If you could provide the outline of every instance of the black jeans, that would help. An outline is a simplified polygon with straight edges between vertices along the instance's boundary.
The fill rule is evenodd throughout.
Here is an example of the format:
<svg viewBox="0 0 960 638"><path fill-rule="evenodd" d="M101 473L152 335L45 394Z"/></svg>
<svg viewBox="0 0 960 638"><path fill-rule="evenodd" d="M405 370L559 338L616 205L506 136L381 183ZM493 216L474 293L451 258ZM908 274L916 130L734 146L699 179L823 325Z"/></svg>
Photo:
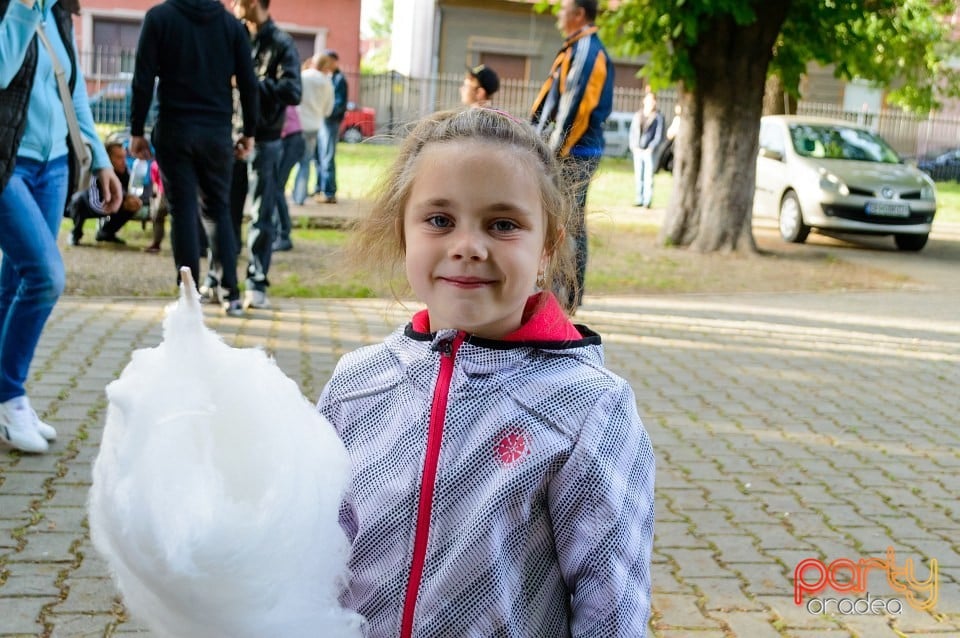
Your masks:
<svg viewBox="0 0 960 638"><path fill-rule="evenodd" d="M67 214L73 221L74 225L71 232L74 242L78 244L83 235L83 226L86 219L104 217L99 213L94 211L89 204L87 191L81 191L73 195L67 207ZM133 213L121 209L109 216L96 235L109 237L113 236L133 217Z"/></svg>
<svg viewBox="0 0 960 638"><path fill-rule="evenodd" d="M161 168L164 190L168 201L171 224L171 243L179 281L179 267L188 266L198 287L201 283L199 268L201 241L198 222L200 213L199 198L203 199L203 218L212 250L217 253L223 270L221 284L227 293L227 300L240 299L237 277L237 247L230 219L229 199L233 156L233 142L229 125L221 130L185 126L180 122L168 131L162 119L154 128L153 139L157 160Z"/></svg>

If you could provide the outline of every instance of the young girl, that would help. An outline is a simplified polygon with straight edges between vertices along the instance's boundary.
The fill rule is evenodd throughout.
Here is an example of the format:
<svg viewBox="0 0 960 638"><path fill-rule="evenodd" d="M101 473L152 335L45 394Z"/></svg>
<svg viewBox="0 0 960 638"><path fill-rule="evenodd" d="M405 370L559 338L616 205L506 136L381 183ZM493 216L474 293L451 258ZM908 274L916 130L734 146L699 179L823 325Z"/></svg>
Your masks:
<svg viewBox="0 0 960 638"><path fill-rule="evenodd" d="M383 343L345 355L322 394L318 408L337 428L352 461L352 481L341 507L341 525L352 542L351 579L341 602L368 618L370 636L635 637L645 635L650 603L650 568L654 514L654 456L628 383L604 368L600 337L583 326L574 326L544 282L575 282L574 258L564 234L569 207L552 154L527 125L492 109L438 113L420 122L405 141L375 203L372 216L357 228L356 249L375 265L395 269L403 265L412 291L427 307Z"/></svg>

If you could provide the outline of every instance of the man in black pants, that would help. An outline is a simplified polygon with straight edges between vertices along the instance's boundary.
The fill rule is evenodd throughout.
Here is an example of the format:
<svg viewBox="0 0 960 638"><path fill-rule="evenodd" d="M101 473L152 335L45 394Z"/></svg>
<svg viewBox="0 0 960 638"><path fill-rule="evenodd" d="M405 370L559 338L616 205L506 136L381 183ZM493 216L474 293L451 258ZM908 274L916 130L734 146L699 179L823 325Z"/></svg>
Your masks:
<svg viewBox="0 0 960 638"><path fill-rule="evenodd" d="M258 110L258 96L248 36L242 24L217 0L167 0L146 12L138 45L132 87L130 152L141 159L151 158L150 145L144 137L144 126L156 78L160 78L157 88L159 115L151 137L162 173L171 219L171 240L177 271L182 266L190 267L195 282L199 283L200 239L198 229L198 193L203 199L205 220L210 231L209 242L217 246L223 269L222 287L226 290L224 309L229 316L242 316L236 265L237 246L230 222L229 197L233 156L245 156L252 151ZM232 136L232 81L239 90L243 113L243 132L235 145Z"/></svg>

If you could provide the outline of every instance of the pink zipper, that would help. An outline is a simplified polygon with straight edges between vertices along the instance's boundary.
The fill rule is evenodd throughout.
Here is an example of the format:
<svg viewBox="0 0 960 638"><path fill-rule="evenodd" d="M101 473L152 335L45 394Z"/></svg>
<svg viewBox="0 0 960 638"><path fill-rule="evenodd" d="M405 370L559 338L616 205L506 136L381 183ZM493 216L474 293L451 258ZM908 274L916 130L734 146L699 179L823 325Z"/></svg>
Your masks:
<svg viewBox="0 0 960 638"><path fill-rule="evenodd" d="M459 331L452 342L444 342L440 368L434 393L429 425L417 518L411 568L404 605L400 634L400 638L408 638L412 635L413 619L419 587L421 582L430 527L430 519L438 462L441 446L449 389L454 367L455 356L465 337L465 333Z"/></svg>

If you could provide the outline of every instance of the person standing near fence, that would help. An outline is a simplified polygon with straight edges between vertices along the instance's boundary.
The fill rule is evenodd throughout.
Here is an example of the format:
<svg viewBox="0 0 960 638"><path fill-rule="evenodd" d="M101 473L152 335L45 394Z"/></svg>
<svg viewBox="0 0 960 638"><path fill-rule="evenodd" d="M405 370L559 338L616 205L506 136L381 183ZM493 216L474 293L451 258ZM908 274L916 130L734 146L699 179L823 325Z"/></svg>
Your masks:
<svg viewBox="0 0 960 638"><path fill-rule="evenodd" d="M463 83L460 89L461 103L466 106L477 108L490 108L493 95L499 90L500 83L499 78L495 71L483 64L473 67L468 67Z"/></svg>
<svg viewBox="0 0 960 638"><path fill-rule="evenodd" d="M160 78L157 88L159 115L151 136L161 171L171 219L171 240L178 281L180 266L190 267L195 282L201 281L199 271L200 245L198 193L204 199L204 215L211 231L209 241L221 259L223 288L227 291L223 310L230 316L242 316L236 261L237 249L229 215L229 191L234 154L247 155L253 150L258 98L248 38L243 26L216 0L168 0L146 12L136 53L131 112L131 154L144 160L152 156L150 144L144 136L145 121L153 93L155 78ZM232 83L238 87L244 112L242 137L234 144L232 133Z"/></svg>
<svg viewBox="0 0 960 638"><path fill-rule="evenodd" d="M656 95L652 92L647 92L644 96L641 108L634 115L629 130L629 145L633 156L635 184L635 206L651 208L653 196L653 179L658 162L661 143L664 138L664 118L657 106Z"/></svg>
<svg viewBox="0 0 960 638"><path fill-rule="evenodd" d="M305 139L296 106L288 106L286 110L285 123L281 134L282 144L282 149L279 173L279 192L276 206L277 236L273 245L273 251L289 251L293 249L291 237L292 225L288 204L286 200L285 187L293 167L303 158L305 146Z"/></svg>
<svg viewBox="0 0 960 638"><path fill-rule="evenodd" d="M313 57L305 63L301 69L302 97L300 104L296 107L299 115L305 141L304 155L300 161L295 179L293 195L295 203L302 205L306 202L311 162L315 164L319 175L320 167L317 157L319 131L324 124L324 119L332 113L334 96L330 72L332 68L332 58L326 55Z"/></svg>
<svg viewBox="0 0 960 638"><path fill-rule="evenodd" d="M331 60L331 80L333 87L334 98L333 107L330 115L325 118L319 134L319 167L317 179L317 193L315 197L318 202L335 204L337 188L335 154L340 132L340 127L346 113L348 96L348 87L346 79L339 67L339 56L335 51L329 50L325 53Z"/></svg>
<svg viewBox="0 0 960 638"><path fill-rule="evenodd" d="M71 174L69 161L75 150L68 143L68 120L55 72L58 66L62 69L74 110L81 134L92 150L92 162L106 212L115 212L121 204L121 187L95 128L74 41L72 19L79 11L78 1L0 0L0 191L0 250L3 254L0 270L0 441L24 452L43 453L57 436L56 429L40 420L29 401L25 387L34 354L44 327L65 286L65 267L56 242L68 195L75 189L77 176ZM42 45L39 30L48 42Z"/></svg>
<svg viewBox="0 0 960 638"><path fill-rule="evenodd" d="M266 292L270 284L268 277L271 262L276 223L276 199L283 196L283 186L279 183L282 148L281 133L284 125L287 107L300 104L302 91L299 56L291 36L277 27L269 14L269 0L234 0L234 12L248 30L259 95L256 130L257 146L250 163L248 192L252 200L247 237L248 264L243 304L245 308L271 308Z"/></svg>
<svg viewBox="0 0 960 638"><path fill-rule="evenodd" d="M563 0L559 10L557 26L565 36L565 40L552 65L551 71L533 105L531 119L538 132L547 137L550 148L561 159L566 183L572 190L577 215L569 230L577 248L577 289L566 291L567 300L573 309L582 303L587 258L587 240L585 209L588 186L597 168L604 149L603 126L613 107L614 69L608 55L597 34L598 29L594 24L597 13L597 0Z"/></svg>

